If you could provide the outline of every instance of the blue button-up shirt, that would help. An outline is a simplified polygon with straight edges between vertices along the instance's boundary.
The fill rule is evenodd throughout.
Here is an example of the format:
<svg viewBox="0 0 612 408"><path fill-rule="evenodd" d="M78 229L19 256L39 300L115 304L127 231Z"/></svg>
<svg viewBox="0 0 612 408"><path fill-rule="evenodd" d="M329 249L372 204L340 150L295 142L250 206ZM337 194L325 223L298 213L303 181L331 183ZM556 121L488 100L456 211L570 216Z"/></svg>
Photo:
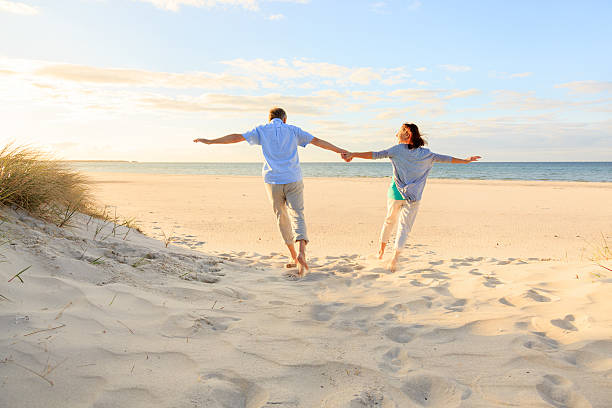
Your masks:
<svg viewBox="0 0 612 408"><path fill-rule="evenodd" d="M452 160L452 156L442 155L431 152L428 148L419 148L409 149L407 144L398 144L388 149L377 152L373 152L373 159L390 158L393 168L393 178L398 189L407 201L420 201L426 182L427 177L432 167L434 162L445 162L450 163Z"/></svg>
<svg viewBox="0 0 612 408"><path fill-rule="evenodd" d="M297 149L298 145L304 147L313 140L312 135L296 126L286 124L280 119L276 118L266 124L259 126L243 134L243 136L250 145L261 145L264 158L264 162L262 172L265 182L271 184L287 184L302 180L302 176Z"/></svg>

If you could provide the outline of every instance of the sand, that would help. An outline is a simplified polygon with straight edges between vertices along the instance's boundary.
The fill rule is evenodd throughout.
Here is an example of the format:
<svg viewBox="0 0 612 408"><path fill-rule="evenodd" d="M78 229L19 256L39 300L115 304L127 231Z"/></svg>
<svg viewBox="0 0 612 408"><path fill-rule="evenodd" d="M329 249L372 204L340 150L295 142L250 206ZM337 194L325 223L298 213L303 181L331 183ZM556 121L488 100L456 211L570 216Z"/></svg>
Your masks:
<svg viewBox="0 0 612 408"><path fill-rule="evenodd" d="M260 179L244 177L91 174L96 196L124 217L137 217L147 235L79 215L63 230L14 210L2 210L0 281L0 407L210 407L214 408L325 407L609 407L612 400L612 320L610 272L596 264L610 267L610 261L592 259L603 238L612 234L612 185L603 183L488 182L430 180L413 233L398 273L390 274L372 255L384 213L387 180L306 179L307 219L312 242L309 246L312 270L302 281L285 277L285 258ZM177 238L167 248L158 238L162 231ZM7 280L28 266L19 279Z"/></svg>
<svg viewBox="0 0 612 408"><path fill-rule="evenodd" d="M409 243L424 246L442 256L538 257L579 260L589 256L595 246L601 244L601 233L612 234L612 183L529 182L516 181L445 180L429 179ZM146 233L154 237L175 236L177 242L211 253L230 251L254 251L264 253L283 250L261 177L250 177L128 174L123 173L89 173L98 201L117 207L117 212L136 217ZM317 256L348 254L369 254L377 251L380 229L386 213L386 193L391 179L325 178L310 178L305 180L305 198L306 218L311 242L308 250Z"/></svg>

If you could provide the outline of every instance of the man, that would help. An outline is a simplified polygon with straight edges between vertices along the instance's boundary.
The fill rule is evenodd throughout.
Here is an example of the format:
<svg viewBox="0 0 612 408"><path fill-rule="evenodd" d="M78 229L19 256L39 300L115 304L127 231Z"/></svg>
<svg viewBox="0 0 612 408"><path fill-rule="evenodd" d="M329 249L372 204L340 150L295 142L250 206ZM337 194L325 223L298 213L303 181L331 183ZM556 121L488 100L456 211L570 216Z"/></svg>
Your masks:
<svg viewBox="0 0 612 408"><path fill-rule="evenodd" d="M305 147L310 143L318 147L341 154L348 152L314 136L296 126L286 124L287 116L285 110L277 107L270 110L269 117L269 123L257 127L243 134L232 134L216 139L194 139L195 143L216 144L227 144L245 141L252 145L261 145L264 158L264 163L262 171L268 196L272 204L280 232L298 269L298 276L302 277L308 269L306 258L306 247L308 239L304 217L303 182L297 147ZM299 243L299 253L296 253L295 242Z"/></svg>

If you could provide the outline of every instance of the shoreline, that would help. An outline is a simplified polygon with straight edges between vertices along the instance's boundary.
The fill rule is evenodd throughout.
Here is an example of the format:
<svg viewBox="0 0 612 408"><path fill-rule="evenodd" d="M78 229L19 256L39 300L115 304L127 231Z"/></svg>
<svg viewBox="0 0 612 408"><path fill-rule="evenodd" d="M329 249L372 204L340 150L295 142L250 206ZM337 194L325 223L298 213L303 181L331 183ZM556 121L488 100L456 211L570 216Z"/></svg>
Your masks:
<svg viewBox="0 0 612 408"><path fill-rule="evenodd" d="M479 179L457 178L442 178L428 177L427 184L438 182L470 182L486 184L487 183L523 183L527 184L532 183L569 185L567 184L586 185L591 184L612 187L612 182L602 181L576 181L554 180L534 180L512 179ZM207 177L218 178L222 177L234 179L244 178L252 180L259 179L263 184L263 177L260 175L256 176L248 175L210 174L194 174L172 173L154 173L132 172L115 172L81 171L81 173L87 176L102 175L120 175L143 176L164 176L187 177ZM342 176L342 177L320 177L306 176L302 178L305 180L364 180L376 180L389 179L393 176L389 175L388 176L372 177L361 176L349 177Z"/></svg>

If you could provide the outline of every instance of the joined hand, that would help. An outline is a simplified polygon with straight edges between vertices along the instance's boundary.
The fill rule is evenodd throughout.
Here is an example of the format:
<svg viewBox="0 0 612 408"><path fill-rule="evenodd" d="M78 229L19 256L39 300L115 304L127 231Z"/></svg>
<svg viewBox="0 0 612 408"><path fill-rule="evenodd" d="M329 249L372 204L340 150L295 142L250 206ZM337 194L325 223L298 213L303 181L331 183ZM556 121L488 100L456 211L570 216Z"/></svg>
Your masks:
<svg viewBox="0 0 612 408"><path fill-rule="evenodd" d="M344 152L340 154L342 158L345 162L350 162L353 158L353 154L350 152Z"/></svg>

